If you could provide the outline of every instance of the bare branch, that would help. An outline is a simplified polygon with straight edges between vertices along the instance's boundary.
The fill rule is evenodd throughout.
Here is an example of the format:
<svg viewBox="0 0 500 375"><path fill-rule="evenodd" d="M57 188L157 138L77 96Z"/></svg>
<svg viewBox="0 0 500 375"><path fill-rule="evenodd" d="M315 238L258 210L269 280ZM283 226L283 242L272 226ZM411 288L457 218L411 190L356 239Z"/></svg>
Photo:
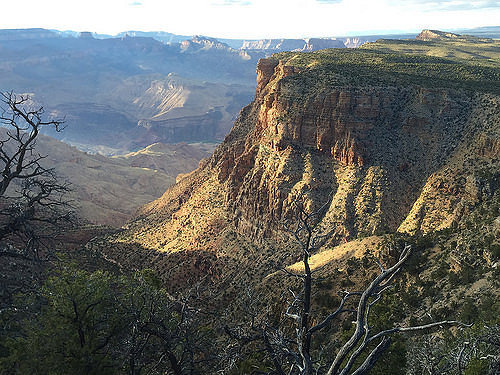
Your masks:
<svg viewBox="0 0 500 375"><path fill-rule="evenodd" d="M423 331L429 330L436 327L451 326L472 327L473 324L466 324L462 322L454 320L449 321L444 321L436 322L418 326L404 327L396 327L382 331L371 337L369 341L372 341L382 337L401 332L402 333L410 332Z"/></svg>
<svg viewBox="0 0 500 375"><path fill-rule="evenodd" d="M52 168L45 167L42 163L47 156L36 153L36 141L42 128L52 127L59 132L62 128L63 120L43 120L44 112L43 107L32 109L29 104L30 98L26 95L17 95L12 92L0 93L0 101L4 104L0 110L0 137L0 205L0 240L17 237L16 244L24 243L24 250L32 252L37 258L40 247L44 245L46 241L53 239L56 232L61 231L61 224L71 224L73 218L71 202L65 197L70 190L70 185L59 180ZM9 187L16 181L14 185L18 190L17 192Z"/></svg>
<svg viewBox="0 0 500 375"><path fill-rule="evenodd" d="M326 327L330 322L331 321L339 315L344 312L352 312L353 310L344 309L344 306L347 301L350 297L356 296L360 296L362 292L347 292L342 299L340 304L338 308L324 319L322 322L310 328L309 333L312 334Z"/></svg>
<svg viewBox="0 0 500 375"><path fill-rule="evenodd" d="M7 128L6 133L7 139L0 141L0 159L4 165L0 165L1 176L0 183L0 196L4 195L11 182L16 179L25 179L39 176L43 176L50 171L38 163L45 157L40 155L34 157L33 152L40 130L45 127L52 127L57 131L61 131L64 120L57 120L43 121L42 116L44 113L43 106L36 110L29 110L25 108L30 97L23 95L17 95L12 92L5 93L0 93L0 101L4 103L6 108L1 107L0 124Z"/></svg>

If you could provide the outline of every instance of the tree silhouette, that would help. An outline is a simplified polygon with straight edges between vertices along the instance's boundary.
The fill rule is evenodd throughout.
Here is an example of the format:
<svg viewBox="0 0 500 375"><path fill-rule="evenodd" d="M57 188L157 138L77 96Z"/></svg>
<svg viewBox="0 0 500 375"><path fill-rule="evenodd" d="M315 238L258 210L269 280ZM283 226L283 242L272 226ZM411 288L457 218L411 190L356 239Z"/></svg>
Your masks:
<svg viewBox="0 0 500 375"><path fill-rule="evenodd" d="M4 104L0 106L0 248L0 255L24 257L30 256L38 259L40 255L40 249L45 241L53 238L55 232L59 230L63 224L69 222L72 215L69 202L66 196L69 190L69 184L60 180L53 169L43 165L43 160L48 156L39 154L36 150L36 142L42 129L47 128L52 128L59 132L63 129L64 120L44 119L45 112L42 106L33 108L29 96L7 92L0 94L0 101Z"/></svg>
<svg viewBox="0 0 500 375"><path fill-rule="evenodd" d="M324 234L319 227L322 211L326 208L326 204L313 212L308 213L302 204L295 202L296 214L291 224L285 224L285 230L293 237L300 248L303 268L303 273L296 273L285 269L285 274L300 279L301 289L298 293L291 290L292 298L283 315L292 320L292 330L286 328L286 323L281 322L277 325L257 308L252 311L251 325L243 330L241 326L236 329L226 328L226 332L232 337L243 343L257 345L258 351L267 353L273 368L271 371L258 371L254 373L287 375L359 375L366 374L384 354L391 344L391 336L401 333L423 332L436 328L442 328L448 326L471 326L455 320L447 320L414 326L395 326L385 329L376 329L371 319L372 309L381 299L386 291L393 287L395 277L401 270L412 254L412 247L406 244L401 251L396 263L387 268L377 259L379 272L364 290L348 291L341 292L338 306L321 319L312 318L314 276L310 263L310 258L330 236L332 232ZM354 318L354 330L334 353L322 353L314 342L343 314L351 314ZM258 296L253 298L254 302L259 300ZM295 335L290 335L291 330Z"/></svg>

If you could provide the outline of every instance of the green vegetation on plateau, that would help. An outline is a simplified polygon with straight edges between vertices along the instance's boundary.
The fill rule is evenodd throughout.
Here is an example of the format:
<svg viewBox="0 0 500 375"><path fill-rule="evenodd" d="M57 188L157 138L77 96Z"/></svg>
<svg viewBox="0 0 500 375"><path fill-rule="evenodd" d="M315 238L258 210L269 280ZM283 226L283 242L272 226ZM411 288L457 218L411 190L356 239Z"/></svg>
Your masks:
<svg viewBox="0 0 500 375"><path fill-rule="evenodd" d="M500 41L470 37L454 39L441 39L433 41L409 40L380 40L374 43L368 43L357 49L330 49L307 53L287 52L273 55L288 65L304 69L301 79L305 79L309 83L316 83L319 79L326 86L337 86L416 85L431 87L445 87L495 93L500 93ZM306 87L314 87L307 83Z"/></svg>

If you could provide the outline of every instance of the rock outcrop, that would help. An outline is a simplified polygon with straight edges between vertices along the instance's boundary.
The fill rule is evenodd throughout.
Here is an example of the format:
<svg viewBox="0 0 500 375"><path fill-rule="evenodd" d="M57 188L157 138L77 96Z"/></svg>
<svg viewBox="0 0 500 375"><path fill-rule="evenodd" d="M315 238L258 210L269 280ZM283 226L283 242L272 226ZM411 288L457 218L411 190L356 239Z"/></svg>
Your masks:
<svg viewBox="0 0 500 375"><path fill-rule="evenodd" d="M236 270L228 271L234 261L241 268L249 267L255 273L264 274L295 255L282 243L283 223L297 218L295 202L300 201L309 212L325 205L319 226L333 233L326 245L331 246L370 235L391 232L423 233L448 227L462 220L478 203L488 201L498 188L498 140L500 136L499 94L455 88L462 82L438 85L427 80L427 72L407 74L382 75L363 80L362 64L370 64L381 55L355 51L353 64L346 69L346 53L326 50L311 54L280 54L260 61L257 67L257 87L254 101L242 110L231 132L208 160L202 162L197 170L181 179L159 199L143 207L126 232L107 240L111 256L121 257L125 250L140 247L140 254L132 258L138 261L146 254L165 254L158 265L164 277L172 277L167 254L196 251L197 256L215 254L219 261L212 263L211 274L219 274L216 267L223 267L228 277L243 277ZM414 69L410 63L404 69Z"/></svg>
<svg viewBox="0 0 500 375"><path fill-rule="evenodd" d="M275 59L266 59L259 62L257 70L257 87L255 101L243 110L232 132L207 163L190 177L198 184L202 176L211 176L210 184L216 184L226 217L238 232L258 241L278 233L284 220L293 216L293 200L303 198L312 209L328 202L329 208L324 218L325 225L335 226L335 242L345 241L361 235L395 230L426 231L448 225L460 216L454 209L442 209L443 217L436 222L427 208L428 219L422 219L422 209L418 209L420 196L438 185L428 182L446 166L449 159L455 157L458 147L469 147L470 125L469 120L478 110L478 99L457 91L446 89L428 89L420 87L380 87L364 88L342 87L324 87L306 96L302 96L295 80L301 76L300 69ZM162 216L164 207L171 207L172 192L168 192L163 198L145 207L143 213L144 217L154 212L156 217ZM496 153L496 141L483 136L478 151L487 157ZM183 181L191 193L186 193L187 201L195 189L189 182ZM488 117L481 125L498 123L496 117ZM491 102L486 106L496 106L496 98L490 98ZM452 199L448 205L455 207L457 199Z"/></svg>
<svg viewBox="0 0 500 375"><path fill-rule="evenodd" d="M438 30L434 30L424 29L416 38L417 40L428 41L430 41L440 39L445 39L450 38L455 39L460 37L460 35L449 32L443 32Z"/></svg>

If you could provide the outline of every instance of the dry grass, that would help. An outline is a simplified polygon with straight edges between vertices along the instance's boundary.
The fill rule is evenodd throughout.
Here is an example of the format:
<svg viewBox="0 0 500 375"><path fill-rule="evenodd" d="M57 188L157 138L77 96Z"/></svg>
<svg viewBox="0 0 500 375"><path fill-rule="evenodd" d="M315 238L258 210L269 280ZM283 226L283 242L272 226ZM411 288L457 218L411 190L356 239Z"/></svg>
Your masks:
<svg viewBox="0 0 500 375"><path fill-rule="evenodd" d="M366 252L368 250L372 252L376 249L383 239L381 236L372 236L355 240L336 246L333 248L324 250L311 256L310 261L311 270L315 270L328 264L333 262L337 262L351 258L362 258ZM303 262L298 262L288 267L289 271L297 272L304 272Z"/></svg>

